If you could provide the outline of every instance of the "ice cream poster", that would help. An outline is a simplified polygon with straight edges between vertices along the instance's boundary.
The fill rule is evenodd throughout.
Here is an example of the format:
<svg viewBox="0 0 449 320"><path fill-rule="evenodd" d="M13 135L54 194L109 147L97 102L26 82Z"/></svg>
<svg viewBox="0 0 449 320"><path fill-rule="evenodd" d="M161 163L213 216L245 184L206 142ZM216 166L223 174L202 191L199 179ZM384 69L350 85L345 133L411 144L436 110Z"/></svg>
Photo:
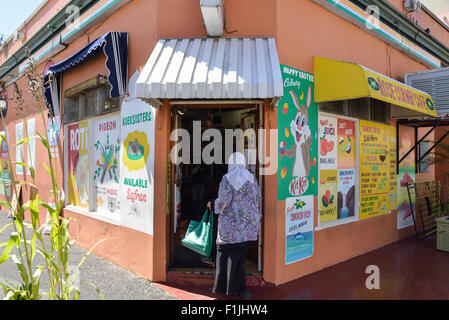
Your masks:
<svg viewBox="0 0 449 320"><path fill-rule="evenodd" d="M397 203L398 207L397 214L397 229L402 229L413 225L412 209L410 206L410 202L407 189L407 183L415 182L415 168L414 153L412 152L399 164L398 185L398 199ZM404 129L400 131L398 143L399 143L399 160L410 150L414 143L412 136L413 131ZM415 194L412 189L410 193L413 205L415 198Z"/></svg>
<svg viewBox="0 0 449 320"><path fill-rule="evenodd" d="M319 200L320 214L320 223L335 220L338 218L337 204L338 194L338 170L320 170L320 177Z"/></svg>
<svg viewBox="0 0 449 320"><path fill-rule="evenodd" d="M130 96L125 99L122 105L121 112L121 133L122 141L120 154L121 164L120 192L121 222L123 226L149 234L153 234L154 190L154 167L155 145L155 126L156 116L154 107L136 98L134 92L135 84L140 73L138 71L131 77L129 86L130 90Z"/></svg>
<svg viewBox="0 0 449 320"><path fill-rule="evenodd" d="M318 111L313 95L314 92L313 75L281 64L281 69L283 77L284 91L284 97L279 101L278 114L278 148L277 199L282 201L291 196L310 195L317 195L318 189L317 185L318 169L317 156L318 158Z"/></svg>
<svg viewBox="0 0 449 320"><path fill-rule="evenodd" d="M296 197L291 197L286 199L286 240L285 263L288 264L313 256L313 248L314 198L313 194L308 196Z"/></svg>
<svg viewBox="0 0 449 320"><path fill-rule="evenodd" d="M94 148L93 152L95 161L93 176L96 205L96 213L118 221L120 218L119 212L120 204L119 194L120 172L120 115L118 114L95 121L94 126Z"/></svg>
<svg viewBox="0 0 449 320"><path fill-rule="evenodd" d="M390 186L390 174L389 139L390 127L388 126L361 120L360 123L360 198L360 211L359 218L364 219L385 214L390 212L390 200L389 196Z"/></svg>
<svg viewBox="0 0 449 320"><path fill-rule="evenodd" d="M85 208L88 208L89 186L88 136L88 121L80 122L80 123L68 126L68 162L67 166L68 186L68 195L69 203L73 205Z"/></svg>

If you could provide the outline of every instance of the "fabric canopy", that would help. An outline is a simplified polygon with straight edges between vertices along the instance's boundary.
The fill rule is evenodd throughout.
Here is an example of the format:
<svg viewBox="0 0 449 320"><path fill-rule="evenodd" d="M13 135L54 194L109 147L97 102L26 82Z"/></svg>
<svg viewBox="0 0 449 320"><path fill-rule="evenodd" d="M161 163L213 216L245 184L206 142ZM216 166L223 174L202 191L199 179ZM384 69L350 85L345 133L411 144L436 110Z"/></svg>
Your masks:
<svg viewBox="0 0 449 320"><path fill-rule="evenodd" d="M50 67L44 75L44 94L48 103L52 109L54 115L60 117L61 85L62 74L89 60L100 52L99 48L103 48L103 51L106 56L106 67L109 73L108 77L108 81L111 86L110 97L124 96L127 91L128 55L128 34L115 31L108 33L97 39L75 54L61 62Z"/></svg>
<svg viewBox="0 0 449 320"><path fill-rule="evenodd" d="M354 99L361 98L371 98L383 101L399 107L401 107L401 116L412 116L427 115L435 117L436 113L435 106L431 96L426 93L367 68L358 64L315 57L314 62L315 86L315 102L322 102Z"/></svg>

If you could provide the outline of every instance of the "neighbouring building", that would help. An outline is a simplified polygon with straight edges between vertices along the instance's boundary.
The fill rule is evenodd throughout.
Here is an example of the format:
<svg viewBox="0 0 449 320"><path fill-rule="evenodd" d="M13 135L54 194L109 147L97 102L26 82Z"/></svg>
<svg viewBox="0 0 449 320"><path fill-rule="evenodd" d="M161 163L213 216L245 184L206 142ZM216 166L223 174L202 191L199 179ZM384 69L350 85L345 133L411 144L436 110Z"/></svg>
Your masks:
<svg viewBox="0 0 449 320"><path fill-rule="evenodd" d="M94 249L97 254L153 281L176 280L188 275L208 278L214 272L198 256L182 246L180 241L190 220L200 219L206 200L214 198L227 165L218 163L197 164L210 143L228 130L241 129L247 133L242 145L231 139L230 148L244 151L262 188L263 218L259 241L248 253L247 270L254 279L278 285L306 275L413 235L414 230L404 185L406 181L435 179L434 166L422 168L415 163L416 150L406 154L426 132L399 125L398 121L437 116L431 95L403 84L405 74L449 66L449 32L443 22L422 11L422 27L404 13L402 0L234 0L214 1L184 0L47 0L1 48L0 71L4 97L12 97L14 80L24 91L28 83L24 74L26 66L24 48L29 47L43 77L45 96L56 118L45 123L33 108L33 100L26 94L27 111L26 123L15 115L13 101L9 100L6 121L12 158L29 163L36 168L38 186L45 199L51 183L43 166L48 160L39 142L15 147L15 142L26 134L49 131L59 187L64 189L66 202L62 215L77 219L71 229L81 247L89 248L102 239L109 239ZM175 144L186 137L193 152L180 155L172 151ZM28 170L17 165L15 171L19 180L31 180ZM223 140L221 150L214 150L215 159L225 159L227 149ZM24 185L21 198L27 199L29 191ZM434 25L430 33L425 31L426 22ZM178 137L174 129L187 135Z"/></svg>

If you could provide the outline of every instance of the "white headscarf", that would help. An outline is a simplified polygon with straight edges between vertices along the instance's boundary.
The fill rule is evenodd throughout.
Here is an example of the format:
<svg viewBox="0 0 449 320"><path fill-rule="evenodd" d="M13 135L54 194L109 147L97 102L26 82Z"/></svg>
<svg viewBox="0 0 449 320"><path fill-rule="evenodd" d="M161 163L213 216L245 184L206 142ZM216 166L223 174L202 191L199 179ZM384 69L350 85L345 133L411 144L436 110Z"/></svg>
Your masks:
<svg viewBox="0 0 449 320"><path fill-rule="evenodd" d="M254 182L254 177L246 168L246 160L244 155L239 152L235 152L229 157L228 162L228 172L225 176L228 181L232 186L235 190L239 190L247 181Z"/></svg>

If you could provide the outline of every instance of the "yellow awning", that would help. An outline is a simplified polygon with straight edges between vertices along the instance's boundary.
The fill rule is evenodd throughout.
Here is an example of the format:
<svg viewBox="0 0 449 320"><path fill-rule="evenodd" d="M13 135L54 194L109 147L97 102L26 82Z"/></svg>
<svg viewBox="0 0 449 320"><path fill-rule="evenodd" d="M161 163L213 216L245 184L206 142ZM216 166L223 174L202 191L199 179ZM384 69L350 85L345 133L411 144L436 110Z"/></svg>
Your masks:
<svg viewBox="0 0 449 320"><path fill-rule="evenodd" d="M362 66L354 63L342 62L319 57L314 57L315 95L315 102L322 102L353 99L360 98L371 98L381 100L406 109L395 113L399 116L407 116L428 115L436 117L437 115L432 97L428 94Z"/></svg>

